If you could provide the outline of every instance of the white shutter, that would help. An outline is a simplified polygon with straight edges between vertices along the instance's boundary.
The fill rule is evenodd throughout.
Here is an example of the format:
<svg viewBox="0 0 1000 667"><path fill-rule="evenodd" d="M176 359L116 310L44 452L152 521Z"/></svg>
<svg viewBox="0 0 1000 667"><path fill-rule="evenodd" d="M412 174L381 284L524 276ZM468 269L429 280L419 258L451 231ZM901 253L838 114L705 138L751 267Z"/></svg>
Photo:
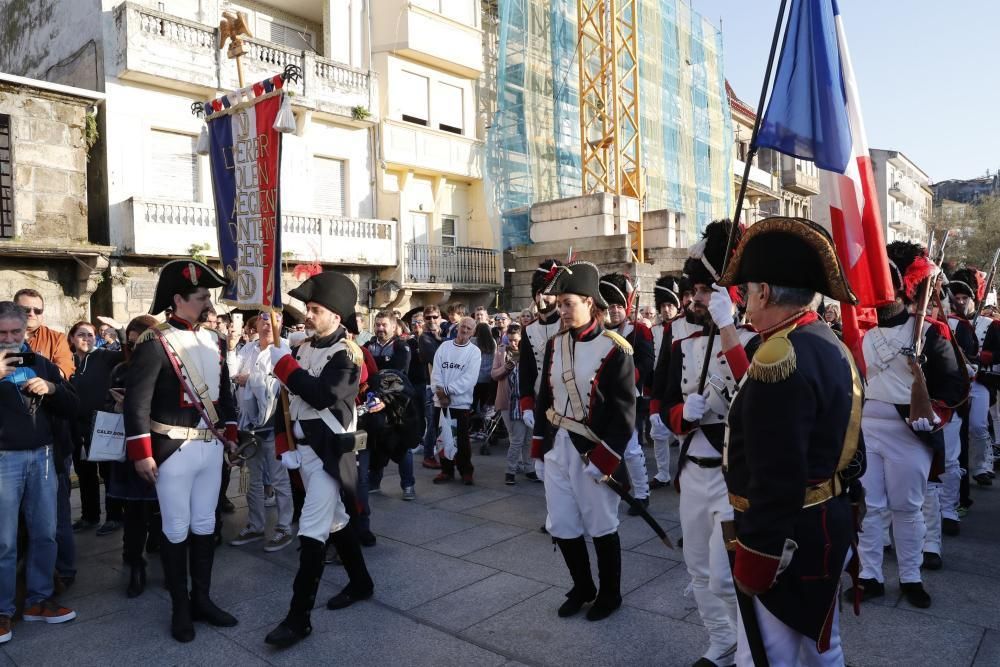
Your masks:
<svg viewBox="0 0 1000 667"><path fill-rule="evenodd" d="M463 90L458 87L438 81L435 91L434 105L435 117L439 129L461 134L464 130Z"/></svg>
<svg viewBox="0 0 1000 667"><path fill-rule="evenodd" d="M345 199L345 165L343 160L319 157L314 158L313 205L317 212L329 215L344 216L346 208Z"/></svg>
<svg viewBox="0 0 1000 667"><path fill-rule="evenodd" d="M401 113L407 121L428 125L429 116L428 109L428 87L429 81L427 77L401 70L400 77L400 103Z"/></svg>
<svg viewBox="0 0 1000 667"><path fill-rule="evenodd" d="M152 168L150 178L147 179L147 194L152 197L188 201L200 201L200 160L195 151L197 138L192 135L152 129L150 151Z"/></svg>
<svg viewBox="0 0 1000 667"><path fill-rule="evenodd" d="M441 225L441 246L452 247L457 246L457 217L453 216L442 216Z"/></svg>
<svg viewBox="0 0 1000 667"><path fill-rule="evenodd" d="M268 40L272 42L292 49L301 50L313 50L313 35L306 30L271 20L268 23Z"/></svg>

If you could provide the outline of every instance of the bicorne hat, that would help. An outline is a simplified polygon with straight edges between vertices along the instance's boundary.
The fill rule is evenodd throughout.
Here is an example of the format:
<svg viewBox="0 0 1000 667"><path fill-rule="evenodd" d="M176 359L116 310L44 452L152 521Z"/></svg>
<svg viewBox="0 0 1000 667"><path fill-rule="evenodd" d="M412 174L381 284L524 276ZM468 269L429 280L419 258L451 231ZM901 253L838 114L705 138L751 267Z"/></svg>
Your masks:
<svg viewBox="0 0 1000 667"><path fill-rule="evenodd" d="M173 306L173 296L191 287L217 288L226 286L228 282L223 276L202 262L192 259L180 259L167 262L161 269L155 291L152 305L149 314L156 315Z"/></svg>
<svg viewBox="0 0 1000 667"><path fill-rule="evenodd" d="M354 314L358 296L358 290L353 281L344 274L334 271L326 271L310 277L288 293L292 297L298 299L304 303L315 302L346 319Z"/></svg>
<svg viewBox="0 0 1000 667"><path fill-rule="evenodd" d="M612 273L601 276L599 286L601 295L609 305L614 304L622 306L627 312L631 310L636 293L636 289L630 278L627 275L619 273Z"/></svg>
<svg viewBox="0 0 1000 667"><path fill-rule="evenodd" d="M597 308L605 309L609 306L601 294L600 285L600 271L595 264L584 261L576 261L566 265L559 266L556 275L545 289L543 293L556 295L567 294L574 294L584 297L592 297Z"/></svg>

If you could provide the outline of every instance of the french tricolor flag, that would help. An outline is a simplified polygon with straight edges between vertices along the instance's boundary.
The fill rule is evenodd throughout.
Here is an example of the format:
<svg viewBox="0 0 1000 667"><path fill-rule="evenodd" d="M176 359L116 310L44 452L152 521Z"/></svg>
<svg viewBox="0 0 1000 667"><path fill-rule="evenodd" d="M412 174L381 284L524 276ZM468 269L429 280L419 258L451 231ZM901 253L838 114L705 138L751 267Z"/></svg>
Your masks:
<svg viewBox="0 0 1000 667"><path fill-rule="evenodd" d="M862 307L872 307L892 302L894 297L886 254L881 218L856 82L837 0L791 0L791 7L774 84L758 136L758 144L801 159L814 162L821 174L822 191L830 203L828 220L825 211L817 211L817 223L828 225L849 282ZM860 362L860 334L854 309L846 305L842 308L845 341Z"/></svg>

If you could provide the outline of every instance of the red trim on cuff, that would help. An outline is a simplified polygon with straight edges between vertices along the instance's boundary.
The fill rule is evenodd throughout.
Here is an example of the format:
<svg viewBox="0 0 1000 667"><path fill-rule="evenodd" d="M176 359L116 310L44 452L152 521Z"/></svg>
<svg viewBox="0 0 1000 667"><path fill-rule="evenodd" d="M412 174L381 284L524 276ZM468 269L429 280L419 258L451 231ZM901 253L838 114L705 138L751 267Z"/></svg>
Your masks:
<svg viewBox="0 0 1000 667"><path fill-rule="evenodd" d="M621 457L603 442L594 447L589 453L588 457L590 462L594 464L604 475L612 475L621 463Z"/></svg>
<svg viewBox="0 0 1000 667"><path fill-rule="evenodd" d="M687 433L689 429L684 427L683 411L684 403L678 403L671 407L668 413L668 420L667 427L676 435L682 435Z"/></svg>
<svg viewBox="0 0 1000 667"><path fill-rule="evenodd" d="M283 384L287 385L287 380L291 373L300 368L300 366L292 355L287 355L280 360L275 366L273 373Z"/></svg>
<svg viewBox="0 0 1000 667"><path fill-rule="evenodd" d="M531 443L530 457L534 459L542 459L544 455L542 451L543 443L543 438L539 436L533 436Z"/></svg>
<svg viewBox="0 0 1000 667"><path fill-rule="evenodd" d="M146 459L152 457L152 451L151 438L149 434L139 436L135 436L127 440L126 447L129 460L134 462Z"/></svg>
<svg viewBox="0 0 1000 667"><path fill-rule="evenodd" d="M227 422L224 431L224 435L227 441L234 442L238 442L239 437L238 434L238 429L236 424Z"/></svg>
<svg viewBox="0 0 1000 667"><path fill-rule="evenodd" d="M655 414L661 414L662 403L660 399L653 398L650 400L650 404L649 411L650 415Z"/></svg>
<svg viewBox="0 0 1000 667"><path fill-rule="evenodd" d="M283 453L289 450L289 445L286 433L278 433L275 438L275 445L276 459L280 460Z"/></svg>
<svg viewBox="0 0 1000 667"><path fill-rule="evenodd" d="M522 396L519 401L520 408L522 412L529 410L534 411L534 397L530 396Z"/></svg>
<svg viewBox="0 0 1000 667"><path fill-rule="evenodd" d="M733 572L734 578L747 589L756 593L762 593L770 589L774 583L780 563L780 557L767 555L747 549L738 540L736 544L735 561Z"/></svg>
<svg viewBox="0 0 1000 667"><path fill-rule="evenodd" d="M992 351L980 351L980 361L982 365L991 365L995 362L993 360L994 356Z"/></svg>
<svg viewBox="0 0 1000 667"><path fill-rule="evenodd" d="M749 367L749 361L746 354L745 348L741 345L737 345L723 352L733 373L733 377L737 382L741 380Z"/></svg>

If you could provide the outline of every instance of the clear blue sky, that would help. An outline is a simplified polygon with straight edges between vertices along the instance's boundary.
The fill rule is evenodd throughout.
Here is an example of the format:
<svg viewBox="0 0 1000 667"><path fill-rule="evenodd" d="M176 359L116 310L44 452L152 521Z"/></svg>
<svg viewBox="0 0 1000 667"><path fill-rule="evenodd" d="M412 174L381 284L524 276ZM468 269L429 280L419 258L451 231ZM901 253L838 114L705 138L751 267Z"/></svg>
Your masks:
<svg viewBox="0 0 1000 667"><path fill-rule="evenodd" d="M856 74L869 144L873 148L900 150L936 181L975 177L1000 168L1000 42L1000 0L960 0L949 2L922 0L838 0ZM717 26L722 18L726 75L739 97L753 106L757 104L779 0L687 0L693 8Z"/></svg>

